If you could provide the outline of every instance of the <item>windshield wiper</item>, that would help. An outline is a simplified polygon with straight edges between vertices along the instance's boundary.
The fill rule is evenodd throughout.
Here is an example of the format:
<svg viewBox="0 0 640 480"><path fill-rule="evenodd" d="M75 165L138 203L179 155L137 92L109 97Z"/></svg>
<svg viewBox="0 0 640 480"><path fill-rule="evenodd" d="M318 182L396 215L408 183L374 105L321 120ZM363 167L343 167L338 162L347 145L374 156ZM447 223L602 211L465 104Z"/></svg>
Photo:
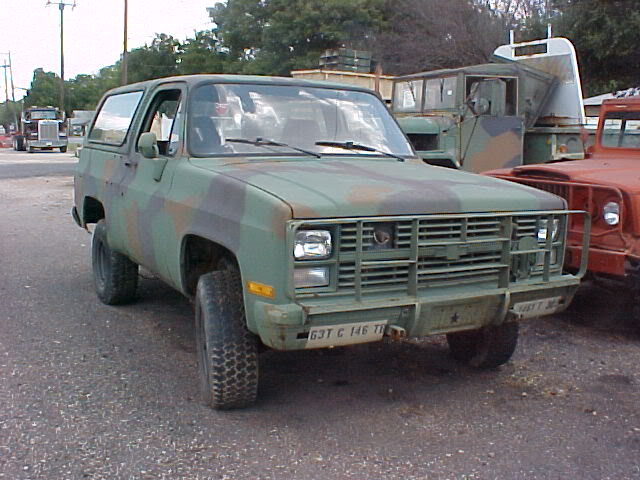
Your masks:
<svg viewBox="0 0 640 480"><path fill-rule="evenodd" d="M293 146L284 143L262 138L258 137L254 140L239 138L229 138L225 139L225 142L236 143L248 144L256 146L262 146L267 147L272 146L289 148L302 153L319 158L323 158L320 154L308 150Z"/></svg>
<svg viewBox="0 0 640 480"><path fill-rule="evenodd" d="M322 146L338 148L355 151L365 151L377 153L381 154L388 157L394 158L401 162L405 162L405 159L397 155L379 150L372 147L352 142L343 142L325 141L315 142L315 145Z"/></svg>

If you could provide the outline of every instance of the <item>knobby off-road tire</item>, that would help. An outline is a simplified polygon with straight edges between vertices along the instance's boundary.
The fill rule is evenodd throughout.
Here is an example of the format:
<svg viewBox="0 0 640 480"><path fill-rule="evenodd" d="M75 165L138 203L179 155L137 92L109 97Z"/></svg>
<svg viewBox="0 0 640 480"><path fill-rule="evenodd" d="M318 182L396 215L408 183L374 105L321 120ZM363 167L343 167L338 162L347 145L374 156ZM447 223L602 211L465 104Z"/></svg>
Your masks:
<svg viewBox="0 0 640 480"><path fill-rule="evenodd" d="M199 369L203 399L210 406L215 409L243 408L254 403L257 397L258 379L258 343L256 337L247 329L244 308L241 278L237 267L228 265L223 270L211 272L201 276L198 283L195 303L196 311L195 326Z"/></svg>
<svg viewBox="0 0 640 480"><path fill-rule="evenodd" d="M135 297L138 281L138 265L119 253L111 250L107 241L107 233L105 221L101 219L95 226L92 241L92 266L95 289L98 297L102 302L109 305L122 304L132 301Z"/></svg>
<svg viewBox="0 0 640 480"><path fill-rule="evenodd" d="M519 325L515 322L508 322L495 326L487 326L480 329L447 334L447 340L452 357L462 362L468 363L472 366L479 368L495 368L507 362L513 354L517 345Z"/></svg>

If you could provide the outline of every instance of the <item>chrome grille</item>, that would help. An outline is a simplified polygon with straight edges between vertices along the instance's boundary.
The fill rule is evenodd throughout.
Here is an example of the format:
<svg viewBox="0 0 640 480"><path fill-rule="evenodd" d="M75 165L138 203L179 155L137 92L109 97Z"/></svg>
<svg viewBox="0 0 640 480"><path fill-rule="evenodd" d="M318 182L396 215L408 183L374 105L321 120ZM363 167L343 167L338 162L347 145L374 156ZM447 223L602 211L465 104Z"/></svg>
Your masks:
<svg viewBox="0 0 640 480"><path fill-rule="evenodd" d="M48 121L40 121L38 125L38 140L45 141L58 140L58 122Z"/></svg>

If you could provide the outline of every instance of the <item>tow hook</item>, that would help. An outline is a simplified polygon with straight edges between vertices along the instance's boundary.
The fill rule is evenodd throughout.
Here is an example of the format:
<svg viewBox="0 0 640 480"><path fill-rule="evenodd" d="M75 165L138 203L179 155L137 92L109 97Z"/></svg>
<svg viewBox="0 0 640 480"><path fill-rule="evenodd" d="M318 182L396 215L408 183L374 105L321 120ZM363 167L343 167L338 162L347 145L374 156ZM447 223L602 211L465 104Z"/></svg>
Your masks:
<svg viewBox="0 0 640 480"><path fill-rule="evenodd" d="M387 330L386 335L390 337L393 340L398 341L406 337L406 330L403 328L397 325L390 325Z"/></svg>
<svg viewBox="0 0 640 480"><path fill-rule="evenodd" d="M512 309L511 308L508 312L507 318L504 320L509 321L518 321L523 319L523 317L522 313L517 312Z"/></svg>

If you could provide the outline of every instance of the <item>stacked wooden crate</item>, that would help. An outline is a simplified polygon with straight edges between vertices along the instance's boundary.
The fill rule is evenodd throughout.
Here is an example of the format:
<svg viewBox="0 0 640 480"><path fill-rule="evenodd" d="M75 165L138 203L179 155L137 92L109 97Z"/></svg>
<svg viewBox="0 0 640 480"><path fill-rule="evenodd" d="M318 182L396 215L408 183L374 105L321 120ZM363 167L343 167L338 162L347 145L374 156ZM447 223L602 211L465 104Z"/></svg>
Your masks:
<svg viewBox="0 0 640 480"><path fill-rule="evenodd" d="M321 56L319 65L321 69L349 71L364 73L369 73L373 71L373 65L371 52L367 51L344 48L325 50L325 54Z"/></svg>

